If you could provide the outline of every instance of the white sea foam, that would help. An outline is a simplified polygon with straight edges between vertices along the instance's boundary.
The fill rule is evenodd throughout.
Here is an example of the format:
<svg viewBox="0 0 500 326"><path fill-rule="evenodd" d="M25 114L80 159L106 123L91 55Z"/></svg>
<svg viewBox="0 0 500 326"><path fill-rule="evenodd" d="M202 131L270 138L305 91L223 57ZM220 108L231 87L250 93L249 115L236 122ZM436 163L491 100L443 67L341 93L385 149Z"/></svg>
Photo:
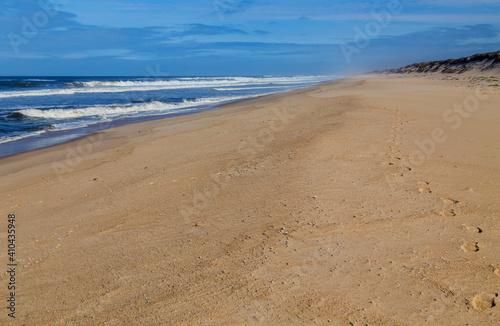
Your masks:
<svg viewBox="0 0 500 326"><path fill-rule="evenodd" d="M245 90L250 90L267 89L276 88L276 86L257 86L255 87L232 87L214 88L214 89L218 91L228 91Z"/></svg>
<svg viewBox="0 0 500 326"><path fill-rule="evenodd" d="M0 92L0 98L23 97L39 96L60 95L68 95L77 93L77 92L71 89L45 89L43 90L36 90L22 91L4 92ZM87 93L89 92L84 92Z"/></svg>
<svg viewBox="0 0 500 326"><path fill-rule="evenodd" d="M70 130L80 128L82 128L96 123L96 121L88 120L84 120L80 121L70 122L58 123L54 124L50 131L55 131ZM108 122L112 120L110 119L103 119L98 121L98 123Z"/></svg>
<svg viewBox="0 0 500 326"><path fill-rule="evenodd" d="M37 131L20 135L3 137L4 138L0 138L0 144L6 143L18 140L24 139L30 137L39 135L45 132L45 130L41 130Z"/></svg>
<svg viewBox="0 0 500 326"><path fill-rule="evenodd" d="M263 84L290 84L305 83L317 80L322 77L314 76L299 76L295 77L269 77L265 78L255 77L219 77L221 78L211 77L179 78L170 80L136 81L98 81L80 82L72 83L73 86L88 87L141 87L162 86L179 87L183 88L192 87L210 87L226 85L235 86L240 85Z"/></svg>
<svg viewBox="0 0 500 326"><path fill-rule="evenodd" d="M122 106L97 106L78 109L50 109L46 110L34 109L24 109L15 112L34 118L55 119L65 120L72 119L83 119L76 121L68 121L54 124L50 131L57 131L68 130L85 127L97 123L101 123L111 121L117 117L133 116L141 113L141 115L159 115L175 111L184 112L208 105L227 102L243 98L244 97L214 97L210 98L204 98L192 100L188 100L178 103L173 103L151 102L138 105ZM24 134L0 138L0 144L23 139L39 135L49 130L40 130ZM92 117L98 117L98 120L92 119Z"/></svg>
<svg viewBox="0 0 500 326"><path fill-rule="evenodd" d="M0 98L41 96L62 95L69 95L79 93L106 93L140 91L148 91L172 89L199 88L211 88L232 87L268 85L278 86L307 84L324 81L329 77L319 76L299 76L297 77L267 77L263 78L253 77L226 77L214 78L210 77L180 78L169 80L137 81L100 81L76 82L68 84L69 88L18 91L0 92Z"/></svg>
<svg viewBox="0 0 500 326"><path fill-rule="evenodd" d="M41 81L52 82L56 80L51 79L24 79L27 81Z"/></svg>
<svg viewBox="0 0 500 326"><path fill-rule="evenodd" d="M121 106L117 105L113 106L96 106L84 108L70 109L50 109L46 110L34 109L26 109L17 111L17 112L29 117L35 118L54 119L71 119L89 117L95 116L103 119L121 116L128 116L140 113L144 113L161 114L180 109L191 108L239 99L240 97L215 97L213 98L205 98L193 100L185 100L179 103L166 103L155 101L137 105L133 105Z"/></svg>

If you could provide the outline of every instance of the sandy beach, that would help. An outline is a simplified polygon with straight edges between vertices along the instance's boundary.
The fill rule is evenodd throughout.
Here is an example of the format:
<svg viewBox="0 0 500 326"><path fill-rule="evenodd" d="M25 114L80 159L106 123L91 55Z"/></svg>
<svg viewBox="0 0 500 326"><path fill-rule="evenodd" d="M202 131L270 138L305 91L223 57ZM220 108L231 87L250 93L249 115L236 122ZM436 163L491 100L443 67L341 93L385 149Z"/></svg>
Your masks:
<svg viewBox="0 0 500 326"><path fill-rule="evenodd" d="M1 295L4 307L8 306L7 215L15 214L16 242L16 319L9 318L6 307L0 315L1 325L500 325L500 200L500 77L428 76L360 76L327 83L320 86L246 100L196 114L127 125L103 131L72 142L0 159L0 229Z"/></svg>

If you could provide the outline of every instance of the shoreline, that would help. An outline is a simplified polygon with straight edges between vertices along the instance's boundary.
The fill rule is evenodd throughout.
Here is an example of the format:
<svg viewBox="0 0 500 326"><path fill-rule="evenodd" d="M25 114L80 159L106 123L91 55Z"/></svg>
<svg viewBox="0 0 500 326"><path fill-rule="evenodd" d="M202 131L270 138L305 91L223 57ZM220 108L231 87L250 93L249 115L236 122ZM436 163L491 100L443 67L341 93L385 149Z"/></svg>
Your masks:
<svg viewBox="0 0 500 326"><path fill-rule="evenodd" d="M26 163L26 159L30 160L34 158L43 157L38 163L46 164L64 160L72 162L75 159L80 162L80 158L97 151L104 151L109 149L118 144L117 137L123 137L126 139L133 136L135 132L140 133L142 129L146 130L165 125L170 126L174 126L180 123L196 123L196 121L215 117L225 113L236 113L243 107L257 103L276 100L289 95L299 94L313 90L323 85L327 85L349 79L354 77L348 77L333 80L307 87L242 99L227 103L221 105L211 109L201 110L191 113L175 115L168 117L121 124L107 128L89 132L90 133L62 142L47 146L0 157L0 167L4 167L6 172L13 173L24 169L31 166L31 163ZM98 143L98 146L90 145L93 149L88 153L89 143ZM107 146L101 146L103 142L108 142ZM66 163L62 166L72 165L72 163ZM53 167L51 172L56 172ZM81 154L76 150L80 149ZM45 168L45 172L50 171ZM117 134L121 136L114 136Z"/></svg>
<svg viewBox="0 0 500 326"><path fill-rule="evenodd" d="M216 109L165 119L129 124L101 131L67 143L1 158L0 215L15 214L19 233L18 274L21 281L16 293L18 317L23 323L46 325L124 324L227 325L256 324L285 325L296 324L443 325L500 323L500 254L499 237L500 132L496 125L499 120L500 87L486 80L443 80L449 76L422 77L369 75L337 80L310 87L234 102ZM7 241L6 220L0 231L0 241ZM7 273L0 280L0 288L7 289ZM6 313L0 315L0 324L9 322ZM8 255L0 251L0 257L5 263Z"/></svg>
<svg viewBox="0 0 500 326"><path fill-rule="evenodd" d="M204 111L217 110L230 104L251 99L280 94L284 94L298 89L290 90L274 93L259 95L226 102L221 102L221 104L214 106L206 106L193 107L193 112L175 113L166 113L162 114L122 118L108 122L102 122L87 126L74 129L54 131L50 131L39 135L28 137L0 144L0 148L10 154L0 156L0 160L3 158L23 153L68 143L86 137L90 136L103 130L114 128L130 124L159 120L168 119L180 116L196 114ZM329 81L305 87L299 89L306 89L331 82L332 81ZM24 147L19 151L15 149L19 147Z"/></svg>

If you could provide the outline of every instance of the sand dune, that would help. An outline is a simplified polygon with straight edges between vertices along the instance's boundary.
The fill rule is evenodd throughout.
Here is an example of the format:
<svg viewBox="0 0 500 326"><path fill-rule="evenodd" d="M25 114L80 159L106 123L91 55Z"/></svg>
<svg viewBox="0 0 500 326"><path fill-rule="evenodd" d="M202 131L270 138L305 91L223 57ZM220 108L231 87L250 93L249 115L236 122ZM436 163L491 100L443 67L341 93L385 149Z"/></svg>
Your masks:
<svg viewBox="0 0 500 326"><path fill-rule="evenodd" d="M360 76L305 89L245 101L193 115L123 126L66 144L0 159L1 243L6 243L7 214L16 214L18 277L16 321L9 319L6 309L0 316L0 324L39 325L484 325L500 324L500 223L500 128L500 90L497 77L434 77L388 76ZM9 275L3 272L0 283L5 295ZM8 265L6 244L0 254L3 266Z"/></svg>

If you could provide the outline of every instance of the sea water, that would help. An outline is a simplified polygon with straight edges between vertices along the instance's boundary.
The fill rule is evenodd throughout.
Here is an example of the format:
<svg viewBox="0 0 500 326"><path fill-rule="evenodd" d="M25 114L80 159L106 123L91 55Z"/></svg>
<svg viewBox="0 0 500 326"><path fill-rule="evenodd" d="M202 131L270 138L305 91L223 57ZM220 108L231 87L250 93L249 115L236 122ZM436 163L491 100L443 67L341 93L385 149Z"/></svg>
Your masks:
<svg viewBox="0 0 500 326"><path fill-rule="evenodd" d="M332 79L332 76L304 76L282 77L275 76L243 77L164 77L160 78L116 77L0 77L0 157L52 145L81 136L93 131L131 122L148 120L197 112L203 110L215 108L221 104L241 99L308 86Z"/></svg>

